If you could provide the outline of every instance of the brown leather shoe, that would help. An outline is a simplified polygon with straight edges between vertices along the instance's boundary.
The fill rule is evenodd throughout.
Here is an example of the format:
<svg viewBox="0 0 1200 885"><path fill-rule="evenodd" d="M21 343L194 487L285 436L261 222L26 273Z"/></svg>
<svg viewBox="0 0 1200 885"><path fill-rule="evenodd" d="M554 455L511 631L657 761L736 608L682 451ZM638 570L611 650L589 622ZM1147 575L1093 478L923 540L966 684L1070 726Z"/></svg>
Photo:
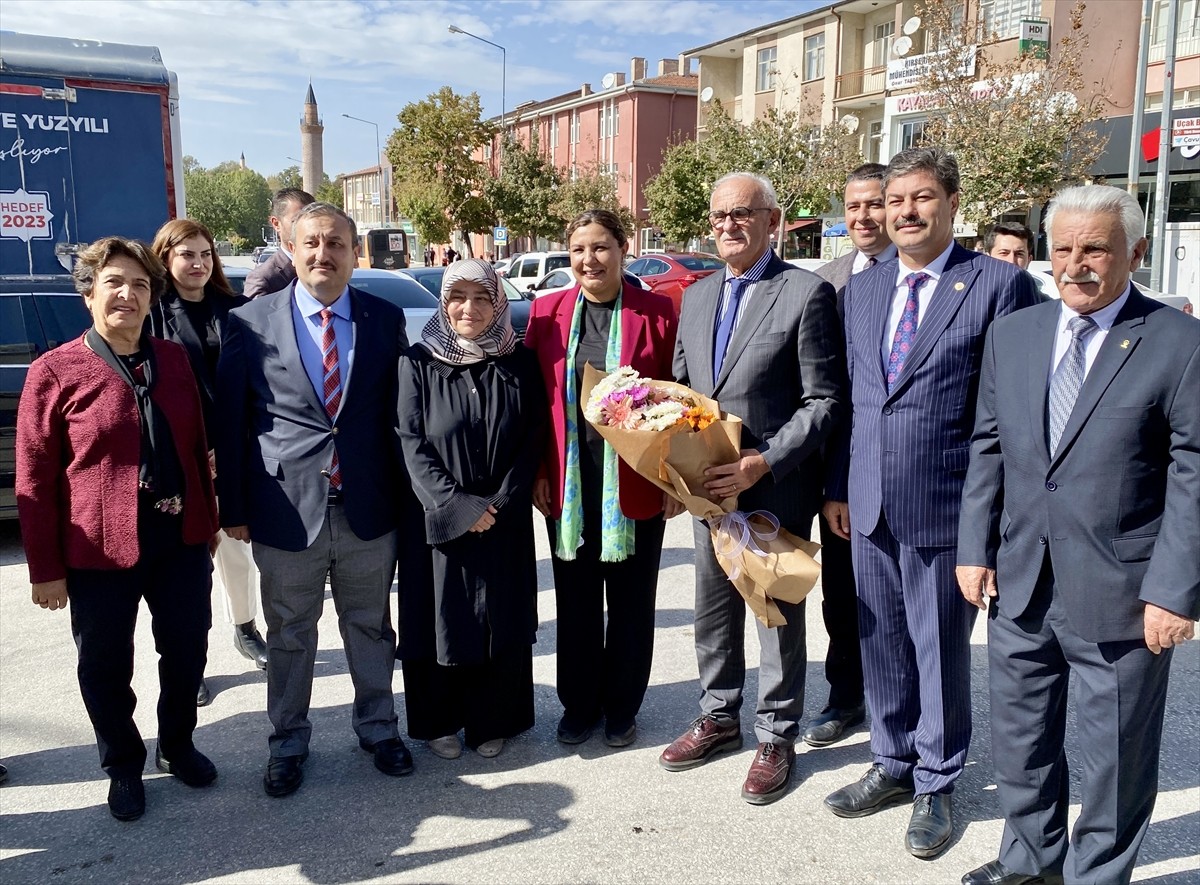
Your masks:
<svg viewBox="0 0 1200 885"><path fill-rule="evenodd" d="M716 753L740 749L742 745L742 737L739 723L735 721L723 726L713 717L706 714L693 721L686 732L665 749L660 757L660 765L668 771L681 771L699 766Z"/></svg>
<svg viewBox="0 0 1200 885"><path fill-rule="evenodd" d="M779 745L771 743L760 743L742 789L742 798L750 804L759 805L770 804L783 796L787 789L795 752L793 744Z"/></svg>

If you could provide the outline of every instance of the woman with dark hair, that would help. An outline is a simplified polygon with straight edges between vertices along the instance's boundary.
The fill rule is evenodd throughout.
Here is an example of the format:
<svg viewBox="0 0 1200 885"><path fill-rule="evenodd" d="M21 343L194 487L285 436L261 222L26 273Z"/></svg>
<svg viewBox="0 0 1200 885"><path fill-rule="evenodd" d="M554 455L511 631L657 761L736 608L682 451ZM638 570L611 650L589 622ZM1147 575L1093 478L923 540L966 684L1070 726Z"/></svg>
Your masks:
<svg viewBox="0 0 1200 885"><path fill-rule="evenodd" d="M499 754L506 740L532 727L534 719L532 647L536 637L536 562L531 510L532 487L543 443L545 409L536 359L518 345L510 321L508 300L492 267L482 260L466 259L450 265L442 280L440 308L400 364L400 436L410 480L425 511L425 536L432 549L433 581L422 580L425 563L401 565L401 573L410 576L401 597L400 640L409 733L444 759L460 756L459 729L467 746L488 758Z"/></svg>
<svg viewBox="0 0 1200 885"><path fill-rule="evenodd" d="M74 279L94 321L84 336L44 354L30 366L17 413L15 491L34 604L56 611L70 603L72 630L79 654L78 675L82 696L97 738L101 764L111 780L107 805L118 820L134 820L144 813L145 797L141 776L147 752L133 718L136 700L132 690L134 633L139 603L144 598L151 612L160 681L156 767L197 788L212 783L217 774L212 762L195 749L196 693L204 670L211 617L211 552L216 543L217 518L199 393L184 350L174 343L152 339L144 333L145 318L163 290L167 271L151 250L142 243L109 236L78 253Z"/></svg>
<svg viewBox="0 0 1200 885"><path fill-rule="evenodd" d="M234 294L224 274L211 233L204 225L189 219L175 219L160 227L151 248L167 269L168 277L164 294L151 309L146 327L153 336L174 341L185 348L199 388L207 438L212 441L215 435L216 410L214 404L217 362L220 352L222 334L229 311L249 301ZM239 543L220 544L213 560L224 590L222 596L227 621L234 626L234 647L261 670L267 665L266 645L255 623L258 592L257 573L248 544ZM202 678L196 700L198 707L211 703L211 693Z"/></svg>
<svg viewBox="0 0 1200 885"><path fill-rule="evenodd" d="M570 745L585 742L602 716L605 720L605 741L610 747L624 747L636 739L636 720L648 683L652 660L656 587L666 518L681 512L676 502L628 468L583 417L580 395L585 363L609 372L627 364L649 378L671 379L676 329L675 310L669 298L638 288L623 279L622 264L628 237L618 217L606 210L588 210L573 220L566 231L576 287L534 301L524 343L538 355L550 408L550 436L534 491L534 505L547 517L557 604L558 695L565 709L557 731L558 740Z"/></svg>

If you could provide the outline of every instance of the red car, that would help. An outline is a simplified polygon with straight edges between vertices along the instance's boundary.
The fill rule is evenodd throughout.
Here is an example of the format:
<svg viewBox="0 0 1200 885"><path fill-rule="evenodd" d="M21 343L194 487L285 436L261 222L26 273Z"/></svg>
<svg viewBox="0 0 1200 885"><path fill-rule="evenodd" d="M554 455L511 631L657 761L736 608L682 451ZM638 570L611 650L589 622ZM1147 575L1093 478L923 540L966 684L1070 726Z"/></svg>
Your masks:
<svg viewBox="0 0 1200 885"><path fill-rule="evenodd" d="M713 273L724 269L725 263L717 257L702 253L657 253L637 258L625 270L640 278L654 291L669 296L679 312L684 290L693 283Z"/></svg>

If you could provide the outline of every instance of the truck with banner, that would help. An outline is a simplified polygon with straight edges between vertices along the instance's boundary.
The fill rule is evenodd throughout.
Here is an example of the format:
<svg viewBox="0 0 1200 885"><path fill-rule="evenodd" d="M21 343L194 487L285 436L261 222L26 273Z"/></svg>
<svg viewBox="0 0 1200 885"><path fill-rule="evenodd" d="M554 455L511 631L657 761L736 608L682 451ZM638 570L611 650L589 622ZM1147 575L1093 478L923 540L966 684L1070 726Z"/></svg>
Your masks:
<svg viewBox="0 0 1200 885"><path fill-rule="evenodd" d="M0 276L34 276L69 273L72 254L81 246L108 234L148 240L165 221L184 214L183 170L176 76L166 68L157 48L5 32L0 40Z"/></svg>

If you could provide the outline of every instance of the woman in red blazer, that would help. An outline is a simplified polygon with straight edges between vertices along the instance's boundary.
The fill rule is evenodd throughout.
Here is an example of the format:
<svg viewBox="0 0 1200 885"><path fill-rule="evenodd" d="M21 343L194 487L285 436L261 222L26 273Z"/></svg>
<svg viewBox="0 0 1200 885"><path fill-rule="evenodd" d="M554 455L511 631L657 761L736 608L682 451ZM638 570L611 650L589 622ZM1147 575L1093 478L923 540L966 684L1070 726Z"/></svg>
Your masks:
<svg viewBox="0 0 1200 885"><path fill-rule="evenodd" d="M622 262L627 246L627 235L617 216L605 210L590 210L577 217L567 229L572 268L579 286L534 302L524 341L537 354L547 392L551 419L550 437L534 492L534 504L547 518L557 602L557 687L564 711L557 730L558 740L569 745L585 742L602 716L605 721L605 739L609 746L626 746L636 738L636 716L647 688L652 660L656 586L666 518L679 512L675 502L623 464L583 418L579 394L586 362L607 372L627 364L648 378L671 379L677 319L670 299L624 283ZM604 625L604 603L608 605L607 631Z"/></svg>
<svg viewBox="0 0 1200 885"><path fill-rule="evenodd" d="M197 689L204 670L211 615L211 553L218 527L199 394L184 348L143 335L146 314L163 291L167 272L155 255L142 243L110 237L98 241L79 253L73 276L94 321L85 335L42 356L31 365L18 408L16 495L34 603L54 611L70 603L72 631L79 651L78 675L83 699L96 734L102 766L110 777L109 810L120 821L140 818L145 806L141 775L147 752L133 719L136 699L131 689L134 631L139 602L144 598L150 610L159 662L160 688L156 766L192 786L205 786L216 778L215 766L193 746Z"/></svg>

